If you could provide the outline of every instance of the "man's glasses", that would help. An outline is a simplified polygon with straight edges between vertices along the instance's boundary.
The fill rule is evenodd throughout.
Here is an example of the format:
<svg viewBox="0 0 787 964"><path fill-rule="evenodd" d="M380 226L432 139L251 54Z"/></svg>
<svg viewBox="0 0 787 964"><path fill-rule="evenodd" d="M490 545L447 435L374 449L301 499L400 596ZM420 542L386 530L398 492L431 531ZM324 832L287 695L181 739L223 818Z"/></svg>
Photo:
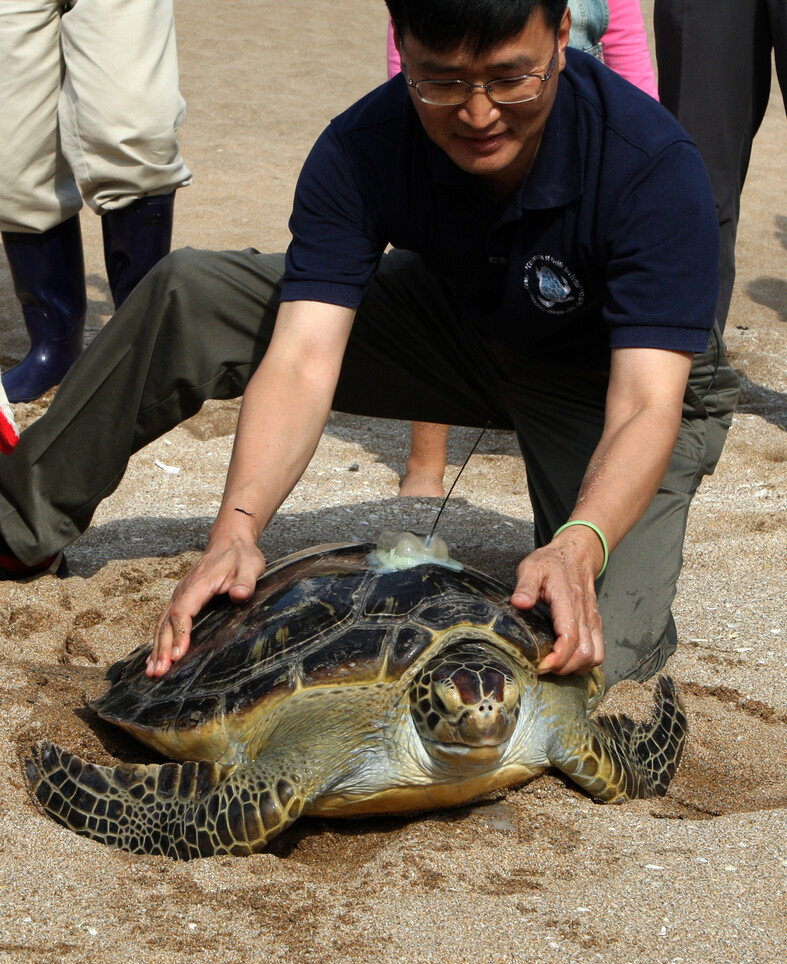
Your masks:
<svg viewBox="0 0 787 964"><path fill-rule="evenodd" d="M403 67L408 86L413 87L422 103L434 106L459 106L467 101L475 89L483 89L494 103L501 105L508 105L524 103L537 99L541 94L545 84L553 75L558 55L557 43L555 51L545 74L529 74L508 78L495 79L483 84L471 84L462 80L428 80L414 81L408 76L405 65Z"/></svg>

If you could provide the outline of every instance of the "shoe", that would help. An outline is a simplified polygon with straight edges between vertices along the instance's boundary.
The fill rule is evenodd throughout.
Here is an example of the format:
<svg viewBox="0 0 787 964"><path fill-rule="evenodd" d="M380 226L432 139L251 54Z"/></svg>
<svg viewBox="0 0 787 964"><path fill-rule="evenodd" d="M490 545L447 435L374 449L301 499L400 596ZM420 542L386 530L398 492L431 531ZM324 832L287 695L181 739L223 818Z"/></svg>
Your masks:
<svg viewBox="0 0 787 964"><path fill-rule="evenodd" d="M86 309L85 277L80 224L78 214L59 225L42 233L2 232L2 238L16 294L22 307L24 320L30 339L30 350L21 362L6 371L1 378L9 402L27 402L35 400L50 388L59 383L81 353Z"/></svg>
<svg viewBox="0 0 787 964"><path fill-rule="evenodd" d="M7 581L12 580L17 581L49 574L55 574L62 578L67 574L67 568L65 558L62 552L58 552L39 563L29 567L11 553L0 553L0 581Z"/></svg>
<svg viewBox="0 0 787 964"><path fill-rule="evenodd" d="M168 194L142 197L122 208L105 212L101 218L105 264L115 307L119 308L140 280L170 251L173 225L175 191Z"/></svg>
<svg viewBox="0 0 787 964"><path fill-rule="evenodd" d="M9 454L19 441L19 434L15 421L13 412L9 405L1 380L0 383L0 453Z"/></svg>

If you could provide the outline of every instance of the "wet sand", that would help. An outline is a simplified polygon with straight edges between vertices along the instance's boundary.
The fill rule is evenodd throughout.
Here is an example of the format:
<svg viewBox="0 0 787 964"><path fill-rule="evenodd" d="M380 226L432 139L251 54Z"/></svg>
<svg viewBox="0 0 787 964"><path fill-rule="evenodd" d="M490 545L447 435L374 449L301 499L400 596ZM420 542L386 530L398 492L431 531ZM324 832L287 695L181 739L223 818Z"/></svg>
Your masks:
<svg viewBox="0 0 787 964"><path fill-rule="evenodd" d="M102 505L91 530L67 552L71 577L0 586L0 748L0 961L49 962L313 961L318 962L532 961L673 962L777 962L787 955L787 623L785 612L787 452L787 190L783 168L787 124L776 85L744 194L738 250L738 278L728 329L729 352L746 388L720 467L695 498L676 608L681 647L669 666L685 699L691 731L683 763L666 798L616 807L599 805L553 774L479 805L414 818L355 821L302 820L260 855L246 859L218 857L186 864L112 851L60 828L38 812L26 788L20 763L32 743L46 736L97 762L148 760L153 756L84 710L85 702L103 690L103 669L146 639L177 580L197 558L220 498L238 403L210 403L199 415L135 456L119 490ZM190 108L181 147L196 177L177 200L175 246L284 249L287 217L300 162L327 120L384 77L385 10L367 0L290 0L283 4L180 0L176 3L183 89ZM264 536L268 559L318 542L369 538L385 527L426 529L437 502L395 498L407 450L408 425L335 415L311 466ZM524 472L511 435L490 433L470 463L440 524L456 556L507 581L533 539ZM91 331L99 330L109 313L97 218L84 214ZM23 356L25 343L3 260L0 264L0 359L6 366ZM612 691L604 708L647 714L653 688L624 684ZM452 431L449 480L472 443L475 432ZM16 409L24 425L45 411L48 399Z"/></svg>

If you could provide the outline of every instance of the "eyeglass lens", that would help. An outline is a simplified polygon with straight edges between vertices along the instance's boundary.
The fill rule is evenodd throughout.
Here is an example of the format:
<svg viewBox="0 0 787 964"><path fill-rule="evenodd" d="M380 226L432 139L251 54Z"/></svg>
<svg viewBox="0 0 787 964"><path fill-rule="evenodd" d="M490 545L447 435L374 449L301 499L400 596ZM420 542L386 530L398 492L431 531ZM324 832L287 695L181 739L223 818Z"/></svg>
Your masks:
<svg viewBox="0 0 787 964"><path fill-rule="evenodd" d="M541 77L529 76L522 78L501 79L489 82L485 87L492 100L500 104L523 102L536 98L540 94L542 86ZM422 100L428 103L449 106L464 103L470 96L474 87L463 81L421 81L416 84L417 91Z"/></svg>

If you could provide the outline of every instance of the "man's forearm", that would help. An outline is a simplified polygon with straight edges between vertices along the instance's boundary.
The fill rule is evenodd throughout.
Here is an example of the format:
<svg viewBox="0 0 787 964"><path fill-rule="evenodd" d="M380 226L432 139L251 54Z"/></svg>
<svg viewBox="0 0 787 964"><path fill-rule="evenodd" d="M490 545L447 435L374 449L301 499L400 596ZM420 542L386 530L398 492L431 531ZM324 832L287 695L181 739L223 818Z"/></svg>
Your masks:
<svg viewBox="0 0 787 964"><path fill-rule="evenodd" d="M297 303L282 305L276 334L269 350L249 384L244 395L222 503L211 533L210 544L256 541L276 511L292 490L311 460L329 414L352 313L331 306ZM311 347L300 344L299 335L311 314L317 316L314 323L337 324L338 337L326 337Z"/></svg>
<svg viewBox="0 0 787 964"><path fill-rule="evenodd" d="M250 384L244 397L222 502L211 537L251 539L255 543L273 515L303 474L315 450L329 412L333 391L333 386L307 386L294 375L269 381L262 365Z"/></svg>
<svg viewBox="0 0 787 964"><path fill-rule="evenodd" d="M665 413L644 412L635 416L610 435L605 434L592 458L581 487L576 506L576 512L600 517L611 546L617 545L644 513L657 491L666 471L680 426L680 418L671 417Z"/></svg>
<svg viewBox="0 0 787 964"><path fill-rule="evenodd" d="M613 369L604 432L586 471L572 516L594 522L604 532L610 552L642 516L655 495L667 469L681 424L683 393L690 363L689 356L662 352L657 356L639 351L633 356L630 351L625 361L634 366L633 373L624 368L622 377ZM595 549L597 540L590 529L584 533L574 526L570 535L574 539L582 537ZM632 383L652 386L646 391L632 390Z"/></svg>

